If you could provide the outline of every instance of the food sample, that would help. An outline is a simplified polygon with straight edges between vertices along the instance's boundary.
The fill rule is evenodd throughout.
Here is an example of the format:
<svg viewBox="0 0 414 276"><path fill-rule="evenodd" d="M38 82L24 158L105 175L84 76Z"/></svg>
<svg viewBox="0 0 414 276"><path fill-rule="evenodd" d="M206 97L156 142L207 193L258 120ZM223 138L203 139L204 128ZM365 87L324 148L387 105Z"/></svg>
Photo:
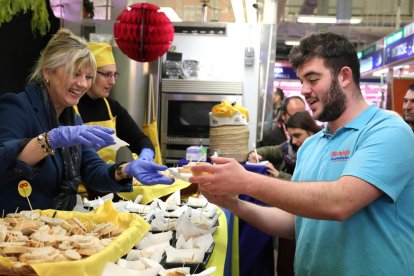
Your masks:
<svg viewBox="0 0 414 276"><path fill-rule="evenodd" d="M210 165L210 163L206 162L189 162L188 164L183 166L184 167L178 168L178 172L181 173L189 173L195 176L196 176L203 174L209 174L206 172L200 173L196 173L192 172L191 168L194 166L203 165Z"/></svg>
<svg viewBox="0 0 414 276"><path fill-rule="evenodd" d="M78 260L94 254L105 248L111 242L113 238L119 236L123 230L111 222L96 224L91 221L86 222L82 222L75 217L69 220L40 216L35 213L22 212L22 213L7 214L6 218L0 220L0 255L13 263L16 267L47 262L55 262L73 260Z"/></svg>

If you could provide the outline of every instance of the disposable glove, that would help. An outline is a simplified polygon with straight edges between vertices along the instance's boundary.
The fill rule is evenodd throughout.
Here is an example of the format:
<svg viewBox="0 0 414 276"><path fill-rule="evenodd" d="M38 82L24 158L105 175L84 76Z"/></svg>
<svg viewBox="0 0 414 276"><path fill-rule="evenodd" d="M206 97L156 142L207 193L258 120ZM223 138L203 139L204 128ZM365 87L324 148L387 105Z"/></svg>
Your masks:
<svg viewBox="0 0 414 276"><path fill-rule="evenodd" d="M174 179L166 177L158 172L159 171L168 169L163 165L159 165L152 162L138 159L129 163L125 168L125 172L130 176L134 177L141 183L145 185L164 184L172 184L174 181Z"/></svg>
<svg viewBox="0 0 414 276"><path fill-rule="evenodd" d="M139 155L139 159L147 161L153 161L154 155L154 151L148 148L143 148L140 153Z"/></svg>
<svg viewBox="0 0 414 276"><path fill-rule="evenodd" d="M114 130L109 128L98 126L94 126L81 125L77 126L61 126L57 128L52 129L48 134L50 145L53 149L72 146L78 144L82 144L94 147L96 150L107 146L115 144L112 134L114 134Z"/></svg>

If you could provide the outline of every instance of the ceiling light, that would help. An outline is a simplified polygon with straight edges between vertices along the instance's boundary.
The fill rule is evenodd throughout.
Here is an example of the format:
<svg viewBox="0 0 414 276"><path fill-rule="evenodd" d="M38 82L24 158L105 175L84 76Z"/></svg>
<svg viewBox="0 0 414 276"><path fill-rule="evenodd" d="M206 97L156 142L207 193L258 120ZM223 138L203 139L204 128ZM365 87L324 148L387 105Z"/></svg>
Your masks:
<svg viewBox="0 0 414 276"><path fill-rule="evenodd" d="M290 46L295 46L300 44L301 43L297 40L288 40L284 42L286 46L287 45Z"/></svg>
<svg viewBox="0 0 414 276"><path fill-rule="evenodd" d="M169 7L160 7L159 12L162 12L169 18L171 22L182 22L182 20L178 15L173 8Z"/></svg>
<svg viewBox="0 0 414 276"><path fill-rule="evenodd" d="M388 74L389 69L387 68L383 68L385 69L378 70L372 73L372 75L378 77Z"/></svg>
<svg viewBox="0 0 414 276"><path fill-rule="evenodd" d="M342 24L346 23L351 24L358 24L362 22L362 18L360 18L354 17L348 20L340 19L335 18L337 17L331 16L325 16L305 15L299 15L297 19L297 22L302 23L314 23L331 24L342 23Z"/></svg>

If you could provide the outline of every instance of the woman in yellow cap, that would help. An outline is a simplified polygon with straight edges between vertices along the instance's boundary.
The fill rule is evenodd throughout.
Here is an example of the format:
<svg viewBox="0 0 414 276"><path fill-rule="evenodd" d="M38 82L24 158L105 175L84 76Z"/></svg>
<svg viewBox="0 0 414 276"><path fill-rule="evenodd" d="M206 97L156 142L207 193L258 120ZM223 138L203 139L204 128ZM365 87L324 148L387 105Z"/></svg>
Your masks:
<svg viewBox="0 0 414 276"><path fill-rule="evenodd" d="M95 81L90 88L75 107L76 112L80 114L84 123L88 125L103 126L113 129L118 137L129 144L129 149L134 153L139 153L139 159L141 159L152 162L154 157L154 148L149 138L143 133L124 107L122 107L120 103L115 100L108 98L111 90L119 75L113 54L111 45L103 42L89 42L88 47L94 55L97 65L97 73ZM107 163L114 163L116 160L116 152L111 148L106 147L97 152ZM98 194L88 190L89 198L95 198Z"/></svg>

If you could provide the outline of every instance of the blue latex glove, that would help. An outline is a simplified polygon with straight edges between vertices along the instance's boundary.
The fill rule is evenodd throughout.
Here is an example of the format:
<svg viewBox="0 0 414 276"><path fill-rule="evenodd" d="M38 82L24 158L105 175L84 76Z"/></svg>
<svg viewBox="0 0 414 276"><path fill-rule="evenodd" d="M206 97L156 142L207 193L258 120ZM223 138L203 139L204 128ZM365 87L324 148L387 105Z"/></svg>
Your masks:
<svg viewBox="0 0 414 276"><path fill-rule="evenodd" d="M78 126L61 126L57 128L52 129L48 134L50 142L50 146L54 149L64 147L72 146L78 144L82 144L94 147L95 149L99 149L116 143L112 135L115 131L112 129L100 126L94 126L80 125Z"/></svg>
<svg viewBox="0 0 414 276"><path fill-rule="evenodd" d="M145 185L164 184L172 184L174 181L174 179L166 177L158 172L158 171L167 169L167 167L163 165L159 165L152 162L138 159L129 163L125 168L125 172L130 176L134 177L141 183Z"/></svg>
<svg viewBox="0 0 414 276"><path fill-rule="evenodd" d="M143 148L140 153L139 155L139 159L147 161L153 161L154 156L154 154L155 156L154 151L149 148Z"/></svg>

